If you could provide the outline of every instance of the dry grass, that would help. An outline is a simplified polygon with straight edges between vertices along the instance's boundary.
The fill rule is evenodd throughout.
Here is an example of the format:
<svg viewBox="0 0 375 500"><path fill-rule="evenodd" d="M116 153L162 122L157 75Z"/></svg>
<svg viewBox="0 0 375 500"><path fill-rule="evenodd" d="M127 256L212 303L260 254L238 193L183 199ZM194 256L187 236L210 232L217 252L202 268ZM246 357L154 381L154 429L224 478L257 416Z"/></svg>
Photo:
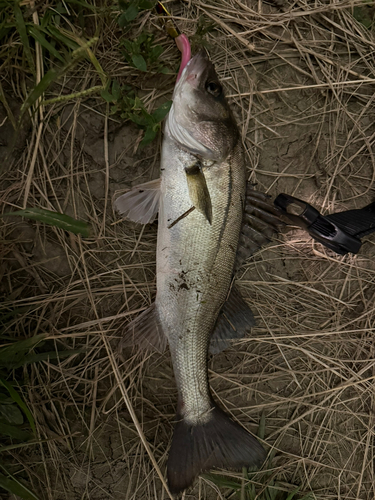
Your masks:
<svg viewBox="0 0 375 500"><path fill-rule="evenodd" d="M23 146L1 178L1 199L4 210L31 206L56 209L91 222L95 236L86 239L35 223L5 218L2 227L2 311L19 307L19 314L7 327L17 338L47 332L57 349L84 347L84 353L58 362L43 362L28 369L27 394L43 443L13 457L16 471L24 467L34 487L44 499L166 499L169 494L162 484L174 417L176 394L169 355L119 360L114 351L123 324L152 302L155 292L155 229L118 221L110 206L114 191L157 176L160 140L142 152L135 152L140 137L136 128L108 116L107 107L99 97L42 107ZM374 461L374 395L375 363L373 342L375 285L375 238L370 236L357 256L339 257L314 243L301 230L288 232L250 260L240 271L239 283L259 322L252 335L210 361L210 378L215 397L243 424L255 432L262 412L266 419L265 446L277 451L271 466L272 475L288 490L294 483L316 500L372 500L375 496ZM208 36L213 60L234 104L247 152L250 182L275 197L280 191L295 195L329 212L361 207L374 198L375 76L373 32L353 19L353 6L363 3L343 0L276 2L221 0L209 3L199 1L168 4L181 30L191 37L202 14L215 28ZM94 53L105 71L122 82L137 83L149 104L171 95L174 78L166 76L145 77L125 64L118 45L121 32L108 17ZM101 82L90 63L82 61L72 74L57 83L48 98L83 90ZM150 12L135 21L132 35L148 28L166 48L164 57L177 64L178 54ZM201 478L187 498L212 499L235 498L230 491ZM24 98L15 67L1 75L3 89Z"/></svg>

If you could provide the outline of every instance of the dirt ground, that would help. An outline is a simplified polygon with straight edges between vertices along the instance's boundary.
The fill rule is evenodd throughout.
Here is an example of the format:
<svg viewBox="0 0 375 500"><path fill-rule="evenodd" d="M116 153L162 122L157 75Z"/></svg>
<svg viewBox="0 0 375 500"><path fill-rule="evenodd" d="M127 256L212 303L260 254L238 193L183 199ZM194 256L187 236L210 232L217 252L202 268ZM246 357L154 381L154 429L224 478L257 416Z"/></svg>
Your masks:
<svg viewBox="0 0 375 500"><path fill-rule="evenodd" d="M144 445L145 441L164 476L176 407L176 391L169 353L151 355L146 359L129 354L124 362L115 355L123 326L155 299L156 223L144 227L119 219L112 207L114 193L158 177L162 134L144 150L137 147L143 134L135 124L107 114L109 107L99 95L45 105L43 122L37 117L26 121L0 179L2 210L34 206L59 211L91 223L92 237L83 238L43 224L14 217L1 220L1 310L20 309L10 328L15 336L23 337L45 332L57 350L82 348L82 353L57 361L43 362L25 369L27 393L42 443L10 456L15 474L29 481L42 500L169 499ZM375 235L367 236L358 255L339 256L314 242L305 232L292 227L248 260L239 271L238 283L258 322L251 335L209 361L210 381L214 397L243 425L256 434L261 419L265 419L264 446L275 455L252 480L262 500L265 486L277 480L279 492L300 489L295 499L306 495L315 500L373 500L375 496L374 467L374 347ZM355 19L352 1L285 1L221 0L213 2L167 2L179 28L197 44L196 25L200 17L213 26L204 38L238 120L246 152L249 180L256 189L276 197L281 191L304 199L326 214L361 207L375 199L374 32ZM125 63L118 43L124 35L114 21L107 24L94 51L104 70L111 76L140 90L150 108L171 97L176 74L146 75ZM185 499L242 499L241 490L215 485L214 479L225 475L227 479L244 481L242 472L221 471L199 479ZM152 11L141 13L128 36L134 37L147 28L166 49L162 56L174 70L178 65L178 53ZM48 98L92 87L98 78L86 60L70 76L58 81ZM11 126L0 103L0 163L4 162L11 140ZM3 87L16 114L23 96L15 95L10 73L4 77Z"/></svg>

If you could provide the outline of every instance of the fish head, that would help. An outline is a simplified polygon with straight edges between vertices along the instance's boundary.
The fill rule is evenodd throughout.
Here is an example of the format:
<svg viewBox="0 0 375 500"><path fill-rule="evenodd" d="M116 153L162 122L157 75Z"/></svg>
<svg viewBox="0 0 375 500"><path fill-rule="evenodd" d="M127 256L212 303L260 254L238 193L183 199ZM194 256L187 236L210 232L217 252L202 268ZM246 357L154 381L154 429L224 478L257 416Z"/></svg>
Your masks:
<svg viewBox="0 0 375 500"><path fill-rule="evenodd" d="M223 89L213 65L205 51L201 50L188 63L183 72L180 79L176 85L173 97L173 103L167 121L166 130L179 144L184 149L205 159L220 161L228 157L239 139L239 132L233 115L224 94Z"/></svg>

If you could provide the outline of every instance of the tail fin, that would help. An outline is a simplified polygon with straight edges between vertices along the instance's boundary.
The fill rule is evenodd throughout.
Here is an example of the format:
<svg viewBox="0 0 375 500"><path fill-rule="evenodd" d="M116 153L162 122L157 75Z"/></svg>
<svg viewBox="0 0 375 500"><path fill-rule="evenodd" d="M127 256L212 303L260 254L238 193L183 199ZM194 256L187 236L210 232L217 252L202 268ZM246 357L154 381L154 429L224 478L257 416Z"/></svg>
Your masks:
<svg viewBox="0 0 375 500"><path fill-rule="evenodd" d="M176 424L167 466L168 482L171 493L177 495L192 484L196 476L200 473L215 468L239 469L256 465L261 465L265 459L266 455L265 451L256 439L242 427L231 419L228 415L215 405L212 411L210 420L204 424L193 425L181 420Z"/></svg>

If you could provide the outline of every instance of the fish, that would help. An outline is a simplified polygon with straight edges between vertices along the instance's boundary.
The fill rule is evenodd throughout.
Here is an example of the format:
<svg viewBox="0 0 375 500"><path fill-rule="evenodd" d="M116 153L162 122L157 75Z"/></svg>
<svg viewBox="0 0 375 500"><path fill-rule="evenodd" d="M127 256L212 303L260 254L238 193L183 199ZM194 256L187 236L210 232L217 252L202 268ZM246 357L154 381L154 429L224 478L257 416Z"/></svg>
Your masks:
<svg viewBox="0 0 375 500"><path fill-rule="evenodd" d="M208 353L220 352L227 347L232 339L242 337L254 323L254 317L249 307L233 284L233 278L238 259L242 262L247 248L253 251L262 246L279 226L280 222L266 195L247 189L246 166L239 130L214 67L206 52L201 50L189 61L175 87L170 110L165 123L161 159L161 177L133 188L115 201L115 209L125 217L142 224L153 222L158 215L157 256L157 290L155 302L129 324L124 333L121 346L138 344L142 349L153 349L162 352L169 345L178 393L177 412L173 437L167 464L168 487L173 495L178 495L191 485L201 472L217 468L237 469L261 465L267 457L264 449L257 439L218 406L211 394L208 378Z"/></svg>

